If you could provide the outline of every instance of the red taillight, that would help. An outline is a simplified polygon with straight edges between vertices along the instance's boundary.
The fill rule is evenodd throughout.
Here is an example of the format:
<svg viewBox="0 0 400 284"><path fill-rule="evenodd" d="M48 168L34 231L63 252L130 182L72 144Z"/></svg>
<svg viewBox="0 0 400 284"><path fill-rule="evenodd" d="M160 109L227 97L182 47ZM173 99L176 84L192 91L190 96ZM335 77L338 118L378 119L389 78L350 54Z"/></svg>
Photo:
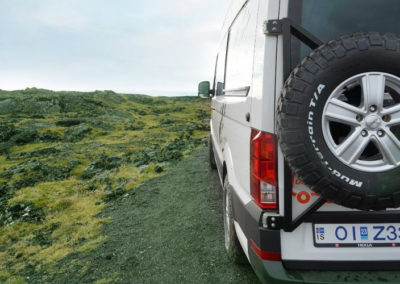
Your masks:
<svg viewBox="0 0 400 284"><path fill-rule="evenodd" d="M251 159L250 163L251 173L251 194L258 205L263 209L276 210L278 209L278 196L276 164L276 140L275 135L252 129L251 136Z"/></svg>

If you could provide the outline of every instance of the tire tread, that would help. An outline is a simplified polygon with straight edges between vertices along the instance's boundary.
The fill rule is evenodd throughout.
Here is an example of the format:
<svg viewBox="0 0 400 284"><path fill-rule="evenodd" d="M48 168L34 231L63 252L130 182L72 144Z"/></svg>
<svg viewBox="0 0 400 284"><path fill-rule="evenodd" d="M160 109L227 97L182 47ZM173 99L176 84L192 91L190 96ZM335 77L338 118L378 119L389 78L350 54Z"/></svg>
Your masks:
<svg viewBox="0 0 400 284"><path fill-rule="evenodd" d="M305 184L309 186L312 190L320 194L327 199L350 208L357 208L363 210L382 210L388 208L395 208L400 206L400 190L388 196L380 197L360 194L341 187L329 180L317 166L313 164L310 157L305 154L304 138L305 134L300 130L302 122L301 115L302 110L307 98L303 93L306 88L314 83L319 73L328 67L330 62L345 57L354 52L362 52L373 48L384 49L393 52L399 52L400 46L400 41L394 34L381 34L373 32L369 33L357 33L352 35L344 36L337 40L331 41L313 51L305 58L301 62L293 71L285 83L278 103L277 116L277 127L278 137L282 151L291 168L302 178Z"/></svg>

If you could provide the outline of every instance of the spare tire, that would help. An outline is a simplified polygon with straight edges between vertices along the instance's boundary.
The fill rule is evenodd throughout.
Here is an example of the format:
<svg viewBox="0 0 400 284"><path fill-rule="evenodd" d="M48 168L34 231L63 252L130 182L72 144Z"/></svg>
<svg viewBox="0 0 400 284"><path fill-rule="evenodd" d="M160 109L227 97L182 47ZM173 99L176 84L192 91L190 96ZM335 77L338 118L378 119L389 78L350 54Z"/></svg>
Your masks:
<svg viewBox="0 0 400 284"><path fill-rule="evenodd" d="M392 34L367 33L349 35L328 43L315 50L296 67L286 82L279 102L277 116L278 136L283 154L291 167L306 185L326 199L347 207L365 210L379 210L400 207L400 40Z"/></svg>

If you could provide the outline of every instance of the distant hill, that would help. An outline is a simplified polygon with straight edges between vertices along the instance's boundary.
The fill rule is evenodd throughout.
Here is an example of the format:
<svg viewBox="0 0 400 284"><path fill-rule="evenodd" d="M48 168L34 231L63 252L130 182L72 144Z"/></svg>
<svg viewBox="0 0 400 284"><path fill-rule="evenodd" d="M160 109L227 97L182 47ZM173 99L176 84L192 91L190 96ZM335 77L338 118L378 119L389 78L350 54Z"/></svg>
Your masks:
<svg viewBox="0 0 400 284"><path fill-rule="evenodd" d="M165 96L169 97L184 96L197 96L197 93L194 91L149 91L145 93L151 96Z"/></svg>

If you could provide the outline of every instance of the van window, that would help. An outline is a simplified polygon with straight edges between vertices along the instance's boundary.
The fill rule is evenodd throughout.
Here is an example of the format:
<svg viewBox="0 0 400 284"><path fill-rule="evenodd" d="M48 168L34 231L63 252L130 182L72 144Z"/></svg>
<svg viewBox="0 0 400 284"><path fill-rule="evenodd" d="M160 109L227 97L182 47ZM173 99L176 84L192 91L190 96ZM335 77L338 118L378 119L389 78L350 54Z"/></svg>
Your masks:
<svg viewBox="0 0 400 284"><path fill-rule="evenodd" d="M400 0L291 0L289 13L291 18L299 23L313 34L324 42L338 38L343 35L359 32L379 32L384 33L388 32L396 34L400 37L400 22L397 17L400 13ZM301 58L305 57L310 50L303 45L300 52L300 58L298 53L293 62L297 64Z"/></svg>
<svg viewBox="0 0 400 284"><path fill-rule="evenodd" d="M247 4L241 11L231 27L229 37L226 71L226 78L225 95L247 95L248 89L251 85L252 79L253 63L257 21L258 1L254 0L250 0Z"/></svg>
<svg viewBox="0 0 400 284"><path fill-rule="evenodd" d="M217 60L216 70L214 86L214 94L215 96L219 96L223 95L223 89L225 88L224 84L225 80L225 65L226 61L227 41L227 36L225 36L221 44L218 55Z"/></svg>

